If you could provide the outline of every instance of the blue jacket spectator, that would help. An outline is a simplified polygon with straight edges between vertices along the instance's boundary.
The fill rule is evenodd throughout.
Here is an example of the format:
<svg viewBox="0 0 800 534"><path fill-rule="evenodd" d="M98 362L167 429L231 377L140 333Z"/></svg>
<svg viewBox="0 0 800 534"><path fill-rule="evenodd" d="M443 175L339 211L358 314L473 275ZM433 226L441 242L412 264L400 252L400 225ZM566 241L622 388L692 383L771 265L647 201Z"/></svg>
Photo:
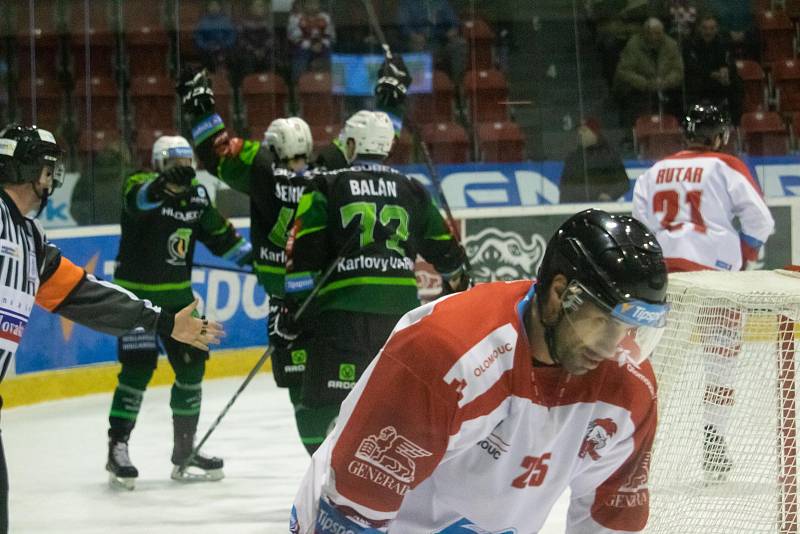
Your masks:
<svg viewBox="0 0 800 534"><path fill-rule="evenodd" d="M206 12L199 21L194 31L194 41L206 67L213 71L218 64L225 61L229 52L233 49L236 41L236 31L230 18L223 12L221 4L218 0L209 0L206 5Z"/></svg>

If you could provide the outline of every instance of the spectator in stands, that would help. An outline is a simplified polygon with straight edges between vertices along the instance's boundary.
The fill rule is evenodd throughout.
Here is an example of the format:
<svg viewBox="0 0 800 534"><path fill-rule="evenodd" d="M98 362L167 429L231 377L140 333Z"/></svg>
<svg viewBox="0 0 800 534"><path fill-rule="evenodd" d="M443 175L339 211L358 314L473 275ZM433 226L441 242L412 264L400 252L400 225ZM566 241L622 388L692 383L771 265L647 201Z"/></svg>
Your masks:
<svg viewBox="0 0 800 534"><path fill-rule="evenodd" d="M751 9L751 3L746 1L718 0L706 0L711 10L716 14L724 36L728 42L735 59L758 59L759 51L758 32L756 32Z"/></svg>
<svg viewBox="0 0 800 534"><path fill-rule="evenodd" d="M651 8L651 14L662 21L666 21L667 31L681 46L683 42L691 38L694 31L700 19L708 10L703 0L655 0Z"/></svg>
<svg viewBox="0 0 800 534"><path fill-rule="evenodd" d="M330 62L331 48L336 39L334 24L329 14L321 10L319 0L296 0L293 5L292 12L289 17L287 28L287 36L291 46L292 78L295 83L302 73L309 70L313 71L326 70L330 69Z"/></svg>
<svg viewBox="0 0 800 534"><path fill-rule="evenodd" d="M236 31L231 20L223 11L220 1L216 0L208 0L206 4L206 12L200 19L194 31L194 43L200 54L203 65L211 71L216 71L217 66L227 64L236 41Z"/></svg>
<svg viewBox="0 0 800 534"><path fill-rule="evenodd" d="M397 8L397 18L406 49L411 52L431 51L437 68L446 71L455 82L462 80L466 68L467 44L460 31L461 23L454 9L447 0L399 0Z"/></svg>
<svg viewBox="0 0 800 534"><path fill-rule="evenodd" d="M602 57L604 76L610 85L613 80L620 54L632 36L639 32L642 24L648 17L648 0L587 0L586 5L588 18L595 31L597 44Z"/></svg>
<svg viewBox="0 0 800 534"><path fill-rule="evenodd" d="M684 48L683 53L685 70L686 100L689 105L704 102L714 104L717 108L727 111L734 123L738 125L742 111L743 86L737 72L734 60L729 48L720 35L718 21L712 14L702 18L695 36Z"/></svg>
<svg viewBox="0 0 800 534"><path fill-rule="evenodd" d="M630 39L622 53L614 78L614 91L620 101L622 114L621 118L623 126L628 127L632 126L639 115L652 113L669 113L675 115L681 114L683 106L681 91L684 74L683 62L680 51L675 40L666 35L663 23L658 18L649 18L643 26L641 33L635 35Z"/></svg>
<svg viewBox="0 0 800 534"><path fill-rule="evenodd" d="M239 51L238 58L242 65L242 74L248 74L256 72L265 72L271 70L273 63L273 40L274 30L270 0L251 0L248 5L248 12L239 29Z"/></svg>
<svg viewBox="0 0 800 534"><path fill-rule="evenodd" d="M577 129L578 147L565 158L559 187L561 203L578 202L607 202L616 200L629 190L629 179L621 157L603 136L600 122L596 118L592 117L583 121Z"/></svg>

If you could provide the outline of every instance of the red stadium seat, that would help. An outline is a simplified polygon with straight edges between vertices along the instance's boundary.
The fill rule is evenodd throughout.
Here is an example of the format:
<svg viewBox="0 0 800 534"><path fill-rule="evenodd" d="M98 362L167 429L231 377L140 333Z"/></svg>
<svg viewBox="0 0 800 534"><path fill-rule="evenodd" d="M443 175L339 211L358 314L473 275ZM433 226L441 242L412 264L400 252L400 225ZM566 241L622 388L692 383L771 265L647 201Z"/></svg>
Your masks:
<svg viewBox="0 0 800 534"><path fill-rule="evenodd" d="M524 160L524 149L525 141L521 129L514 123L509 121L501 122L496 122L479 124L477 130L478 142L482 161L489 162L518 162Z"/></svg>
<svg viewBox="0 0 800 534"><path fill-rule="evenodd" d="M466 131L460 124L453 122L441 122L432 124L424 124L420 129L421 140L426 143L434 163L464 163L470 161L470 141Z"/></svg>
<svg viewBox="0 0 800 534"><path fill-rule="evenodd" d="M433 73L432 86L432 93L417 93L409 96L409 115L416 124L439 122L448 122L452 120L455 94L455 88L453 83L445 72L436 69Z"/></svg>
<svg viewBox="0 0 800 534"><path fill-rule="evenodd" d="M744 94L742 103L744 112L761 110L765 109L767 96L766 76L763 69L757 62L750 60L736 60L737 71L743 83Z"/></svg>
<svg viewBox="0 0 800 534"><path fill-rule="evenodd" d="M134 123L136 129L156 129L169 130L173 128L175 123L176 99L173 82L167 77L151 75L131 78L130 85L131 105L133 109Z"/></svg>
<svg viewBox="0 0 800 534"><path fill-rule="evenodd" d="M650 160L657 160L679 151L683 148L683 133L677 119L671 115L654 115L639 116L634 126L634 137L640 158Z"/></svg>
<svg viewBox="0 0 800 534"><path fill-rule="evenodd" d="M403 165L411 163L413 154L413 139L411 135L407 130L403 129L399 137L395 137L390 154L386 160L386 165Z"/></svg>
<svg viewBox="0 0 800 534"><path fill-rule="evenodd" d="M124 26L123 35L125 44L126 58L130 76L167 75L169 71L169 42L164 22L169 17L165 10L168 3L161 0L139 0L135 3L127 2L122 3L123 14L122 18Z"/></svg>
<svg viewBox="0 0 800 534"><path fill-rule="evenodd" d="M54 133L59 127L63 119L64 101L64 92L62 86L54 77L38 77L34 81L35 87L31 87L31 79L20 79L16 86L18 111L17 120L24 124L35 124Z"/></svg>
<svg viewBox="0 0 800 534"><path fill-rule="evenodd" d="M744 145L744 151L751 155L767 156L772 155L784 155L788 152L789 136L781 116L775 112L752 112L743 114L741 121L741 129Z"/></svg>
<svg viewBox="0 0 800 534"><path fill-rule="evenodd" d="M91 115L89 124L95 129L107 129L116 128L119 122L120 112L120 93L113 79L101 76L92 76L89 80L88 88L85 79L76 80L73 96L73 107L75 111L75 120L78 128L83 129L87 127L87 94L90 99L90 111Z"/></svg>
<svg viewBox="0 0 800 534"><path fill-rule="evenodd" d="M115 129L109 130L85 130L81 132L78 147L80 152L84 154L93 154L103 150L118 148L120 140L119 130Z"/></svg>
<svg viewBox="0 0 800 534"><path fill-rule="evenodd" d="M757 23L761 34L762 48L762 63L770 63L795 56L793 43L794 37L794 27L791 21L784 11L763 11L758 16Z"/></svg>
<svg viewBox="0 0 800 534"><path fill-rule="evenodd" d="M465 75L463 84L465 95L469 102L471 122L477 123L508 120L508 112L507 107L504 103L508 97L508 86L505 76L499 70L489 69L485 70L468 71Z"/></svg>
<svg viewBox="0 0 800 534"><path fill-rule="evenodd" d="M86 65L86 48L87 42L89 47L89 72L93 76L113 77L115 39L113 33L111 22L111 4L107 2L90 2L88 12L83 2L71 2L68 14L68 27L70 35L71 69L75 79L80 80L84 77L87 70Z"/></svg>
<svg viewBox="0 0 800 534"><path fill-rule="evenodd" d="M786 59L775 63L772 70L772 74L778 102L778 109L785 112L790 111L796 111L800 110L800 62L793 59Z"/></svg>
<svg viewBox="0 0 800 534"><path fill-rule="evenodd" d="M7 2L11 21L9 26L16 38L16 67L17 79L30 79L32 71L31 62L32 55L35 63L35 77L55 78L57 74L59 51L58 0L39 0L32 3L34 12L31 20L29 9L29 2ZM29 41L33 35L34 44L32 49Z"/></svg>
<svg viewBox="0 0 800 534"><path fill-rule="evenodd" d="M288 93L287 87L282 78L273 72L269 73L259 73L246 76L243 80L241 90L247 121L251 136L261 136L271 122L276 118L285 116Z"/></svg>
<svg viewBox="0 0 800 534"><path fill-rule="evenodd" d="M495 34L487 23L481 18L464 21L462 29L464 36L467 41L470 53L469 58L469 64L472 69L491 69L494 65L493 61L492 48L495 38Z"/></svg>
<svg viewBox="0 0 800 534"><path fill-rule="evenodd" d="M310 124L325 124L336 123L342 121L343 99L340 95L332 95L332 85L330 73L326 72L305 72L298 78L297 91L301 111L300 115Z"/></svg>
<svg viewBox="0 0 800 534"><path fill-rule="evenodd" d="M328 125L320 125L310 126L313 140L314 153L317 153L331 143L331 141L337 137L342 127L342 124L330 124Z"/></svg>

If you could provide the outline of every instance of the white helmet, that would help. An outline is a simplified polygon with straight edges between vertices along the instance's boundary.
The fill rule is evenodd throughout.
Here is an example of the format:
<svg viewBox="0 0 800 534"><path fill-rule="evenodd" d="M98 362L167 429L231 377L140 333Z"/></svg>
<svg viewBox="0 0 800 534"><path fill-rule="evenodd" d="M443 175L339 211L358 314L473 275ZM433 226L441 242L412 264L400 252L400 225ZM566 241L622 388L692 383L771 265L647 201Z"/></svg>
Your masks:
<svg viewBox="0 0 800 534"><path fill-rule="evenodd" d="M309 159L311 155L313 144L312 134L308 125L303 119L296 117L291 117L287 118L280 118L273 121L265 132L263 144L274 149L278 157L282 161L302 157Z"/></svg>
<svg viewBox="0 0 800 534"><path fill-rule="evenodd" d="M367 155L388 156L391 150L395 135L393 124L386 112L361 110L350 117L346 122L344 128L340 134L340 141L346 145L347 140L351 138L355 141L355 155Z"/></svg>
<svg viewBox="0 0 800 534"><path fill-rule="evenodd" d="M151 162L153 169L159 172L163 171L167 167L170 160L182 158L190 159L194 168L195 162L193 150L188 141L183 136L161 136L153 143Z"/></svg>

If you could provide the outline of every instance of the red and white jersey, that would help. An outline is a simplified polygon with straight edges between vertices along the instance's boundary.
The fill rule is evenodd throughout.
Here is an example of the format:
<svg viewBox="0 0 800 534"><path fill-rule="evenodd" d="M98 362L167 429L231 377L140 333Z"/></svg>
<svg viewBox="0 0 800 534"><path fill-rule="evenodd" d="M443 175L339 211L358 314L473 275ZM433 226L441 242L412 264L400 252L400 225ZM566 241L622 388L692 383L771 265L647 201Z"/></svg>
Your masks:
<svg viewBox="0 0 800 534"><path fill-rule="evenodd" d="M633 217L644 223L656 236L662 248L670 271L708 269L737 271L741 269L744 260L755 260L760 247L774 231L774 221L764 201L760 188L743 162L734 156L722 153L686 150L679 152L658 162L638 178L633 192ZM741 234L733 226L734 217L739 220Z"/></svg>
<svg viewBox="0 0 800 534"><path fill-rule="evenodd" d="M601 534L642 531L648 519L649 502L647 484L651 447L656 427L656 385L650 363L637 367L608 360L586 375L573 376L558 367L534 365L522 317L529 312L535 286L529 281L487 283L417 308L404 316L379 354L342 405L336 428L314 455L295 501L291 529L295 533L384 532L403 534L474 532L501 534L527 534L539 531L556 500L568 486L572 492L567 531L571 534Z"/></svg>

